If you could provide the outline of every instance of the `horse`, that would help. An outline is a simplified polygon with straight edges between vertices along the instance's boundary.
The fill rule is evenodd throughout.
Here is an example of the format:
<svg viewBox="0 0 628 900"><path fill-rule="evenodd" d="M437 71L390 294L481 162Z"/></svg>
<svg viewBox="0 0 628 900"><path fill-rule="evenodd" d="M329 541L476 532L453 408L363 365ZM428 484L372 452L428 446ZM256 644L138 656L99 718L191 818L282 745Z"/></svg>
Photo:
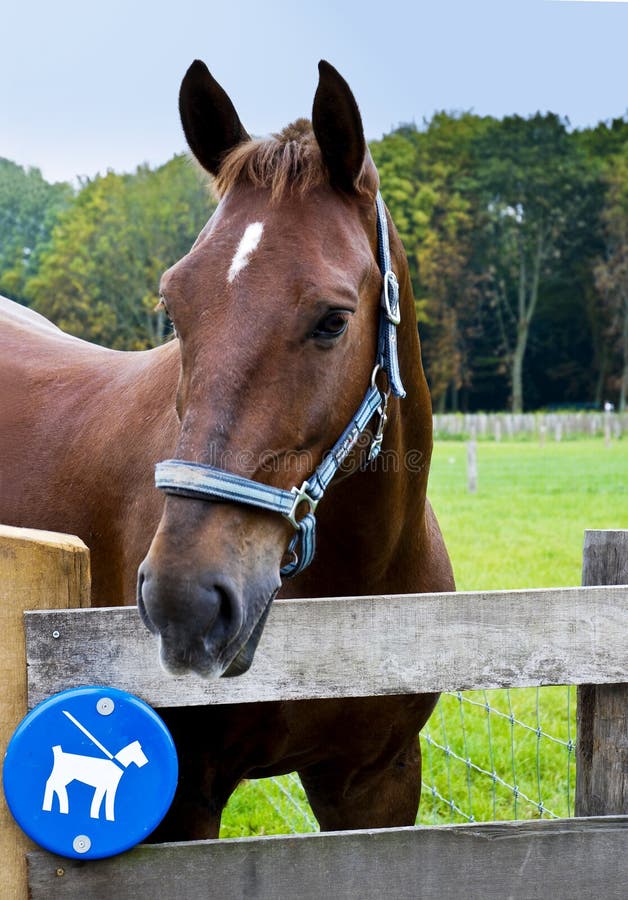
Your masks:
<svg viewBox="0 0 628 900"><path fill-rule="evenodd" d="M2 320L0 457L3 473L0 519L10 524L70 532L80 536L91 549L94 605L137 604L144 622L158 637L162 662L167 671L195 670L202 677L235 676L249 667L271 603L290 598L455 590L452 570L439 526L426 495L432 443L431 403L422 364L409 269L401 241L379 196L379 177L366 144L360 111L349 85L329 62L321 61L311 120L300 119L269 139L251 139L232 102L201 60L190 65L181 85L178 108L192 156L211 174L220 204L190 250L160 280L161 303L174 324L175 338L150 351L110 351L65 334L36 314L6 301L0 306ZM421 755L417 735L436 705L436 694L162 709L179 751L180 780L172 808L153 836L156 841L217 837L222 809L242 779L298 772L321 830L413 825L420 798ZM326 494L318 505L311 486L324 483ZM166 468L158 489L153 481L155 466ZM251 494L273 500L264 507L251 502ZM310 526L317 518L316 551Z"/></svg>

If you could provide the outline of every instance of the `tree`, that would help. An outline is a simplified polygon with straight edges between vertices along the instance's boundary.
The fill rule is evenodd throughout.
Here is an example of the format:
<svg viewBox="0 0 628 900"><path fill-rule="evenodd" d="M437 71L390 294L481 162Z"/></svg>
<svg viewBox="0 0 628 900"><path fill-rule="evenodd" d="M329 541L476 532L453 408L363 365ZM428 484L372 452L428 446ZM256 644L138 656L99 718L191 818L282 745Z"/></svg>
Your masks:
<svg viewBox="0 0 628 900"><path fill-rule="evenodd" d="M467 113L456 115L436 113L422 135L423 153L422 177L430 188L429 216L422 241L417 248L418 276L425 309L425 359L435 405L443 411L448 397L451 410L458 410L461 390L468 393L473 383L473 357L481 319L479 286L482 277L474 265L475 245L474 235L481 217L472 148L489 121Z"/></svg>
<svg viewBox="0 0 628 900"><path fill-rule="evenodd" d="M486 130L477 144L478 176L483 194L488 225L485 233L484 264L502 337L511 380L511 405L513 412L523 409L523 367L531 326L544 282L556 268L567 243L586 226L591 172L583 154L570 138L562 121L553 114L537 115L526 120L518 116L507 117Z"/></svg>
<svg viewBox="0 0 628 900"><path fill-rule="evenodd" d="M24 282L36 270L39 252L48 239L58 215L69 206L73 198L73 190L68 183L50 184L44 180L39 170L34 168L26 169L9 160L0 158L0 292L15 300L24 302Z"/></svg>
<svg viewBox="0 0 628 900"><path fill-rule="evenodd" d="M156 312L158 283L161 273L187 252L211 211L211 204L200 172L181 155L154 171L142 166L132 175L118 175L112 172L87 182L72 205L60 218L52 233L49 245L42 254L38 271L26 284L27 295L37 309L72 334L119 349L140 349L158 344L163 338L163 315Z"/></svg>
<svg viewBox="0 0 628 900"><path fill-rule="evenodd" d="M606 172L607 192L602 217L605 239L605 253L598 261L594 271L596 286L599 292L609 352L616 360L616 373L610 382L618 391L618 405L621 412L625 411L628 392L628 142L625 142L621 152L611 159Z"/></svg>
<svg viewBox="0 0 628 900"><path fill-rule="evenodd" d="M486 121L470 114L452 115L438 112L421 132L413 126L405 126L370 147L379 171L383 191L407 252L417 306L417 315L425 337L423 348L425 367L435 405L442 409L449 394L453 408L457 408L459 389L469 387L472 381L471 342L477 326L478 276L472 265L473 245L472 237L477 217L477 191L472 169L471 147Z"/></svg>

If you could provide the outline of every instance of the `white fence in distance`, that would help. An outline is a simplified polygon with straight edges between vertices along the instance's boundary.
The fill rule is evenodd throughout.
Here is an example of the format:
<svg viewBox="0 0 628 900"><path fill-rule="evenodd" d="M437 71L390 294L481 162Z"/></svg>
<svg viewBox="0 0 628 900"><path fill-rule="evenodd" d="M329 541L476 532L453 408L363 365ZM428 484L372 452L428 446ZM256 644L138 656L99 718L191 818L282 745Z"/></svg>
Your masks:
<svg viewBox="0 0 628 900"><path fill-rule="evenodd" d="M577 436L604 437L608 440L619 440L628 430L628 413L609 412L536 412L516 414L504 412L492 413L460 413L433 414L434 433L435 439L466 439L470 437L500 441L525 437L542 441L567 439Z"/></svg>

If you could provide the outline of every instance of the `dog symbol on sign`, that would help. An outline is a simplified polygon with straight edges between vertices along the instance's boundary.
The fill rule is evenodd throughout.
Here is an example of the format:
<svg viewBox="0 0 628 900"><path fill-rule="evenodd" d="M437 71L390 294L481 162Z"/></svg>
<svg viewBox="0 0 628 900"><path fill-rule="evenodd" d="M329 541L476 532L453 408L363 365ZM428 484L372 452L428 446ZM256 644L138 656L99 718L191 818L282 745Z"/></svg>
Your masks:
<svg viewBox="0 0 628 900"><path fill-rule="evenodd" d="M65 752L59 744L52 747L53 757L53 767L46 783L42 807L42 811L52 811L53 799L56 794L58 800L60 813L69 814L69 802L67 788L71 782L76 781L95 788L90 809L90 817L98 820L103 800L105 801L105 818L109 821L115 821L114 808L116 792L125 769L133 762L139 769L148 762L139 741L133 741L113 756L80 722L64 709L63 713L108 757L103 758Z"/></svg>

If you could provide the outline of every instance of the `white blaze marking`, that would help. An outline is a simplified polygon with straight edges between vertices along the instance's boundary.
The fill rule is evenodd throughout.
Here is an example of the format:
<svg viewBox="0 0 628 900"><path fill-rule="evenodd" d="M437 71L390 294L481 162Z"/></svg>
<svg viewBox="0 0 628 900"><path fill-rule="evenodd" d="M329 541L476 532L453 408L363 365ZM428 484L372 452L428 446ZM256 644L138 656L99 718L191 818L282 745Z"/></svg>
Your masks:
<svg viewBox="0 0 628 900"><path fill-rule="evenodd" d="M256 249L261 239L264 227L262 222L254 222L247 226L232 261L228 274L228 282L232 283L237 275L247 266L253 253Z"/></svg>

